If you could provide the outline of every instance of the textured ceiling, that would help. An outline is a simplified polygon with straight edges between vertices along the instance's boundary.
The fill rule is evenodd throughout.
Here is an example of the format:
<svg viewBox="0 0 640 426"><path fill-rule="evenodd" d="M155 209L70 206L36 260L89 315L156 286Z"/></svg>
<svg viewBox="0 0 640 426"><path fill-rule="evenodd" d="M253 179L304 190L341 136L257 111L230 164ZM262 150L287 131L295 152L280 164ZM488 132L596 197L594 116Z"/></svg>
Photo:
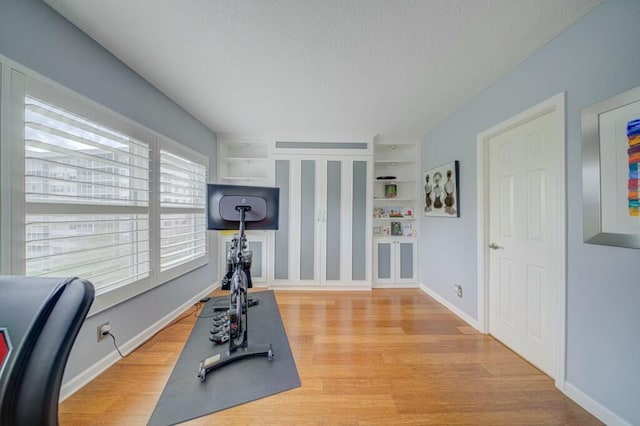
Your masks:
<svg viewBox="0 0 640 426"><path fill-rule="evenodd" d="M51 6L130 67L217 133L281 136L296 135L335 137L354 135L377 135L384 140L416 140L596 6L601 0L218 0L44 0Z"/></svg>

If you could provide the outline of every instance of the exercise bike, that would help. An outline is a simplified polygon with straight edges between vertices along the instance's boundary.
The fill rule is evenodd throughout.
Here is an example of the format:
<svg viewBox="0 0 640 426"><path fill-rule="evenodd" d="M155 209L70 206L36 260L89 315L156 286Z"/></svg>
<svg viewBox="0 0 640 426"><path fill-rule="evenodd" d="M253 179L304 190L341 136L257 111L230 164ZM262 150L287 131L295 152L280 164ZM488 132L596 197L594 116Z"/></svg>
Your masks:
<svg viewBox="0 0 640 426"><path fill-rule="evenodd" d="M233 272L229 281L230 297L228 314L229 322L229 333L228 350L223 353L216 354L204 359L200 363L198 371L198 378L204 382L208 373L216 369L233 362L251 357L266 357L271 361L275 357L271 344L250 345L248 341L248 313L249 309L248 286L248 278L245 270L250 259L245 259L247 244L245 232L246 218L248 211L253 213L252 221L262 220L266 214L266 202L259 197L222 196L219 201L220 219L235 221L239 215L239 226L238 233L234 235L227 255L227 259ZM231 207L236 212L231 213Z"/></svg>

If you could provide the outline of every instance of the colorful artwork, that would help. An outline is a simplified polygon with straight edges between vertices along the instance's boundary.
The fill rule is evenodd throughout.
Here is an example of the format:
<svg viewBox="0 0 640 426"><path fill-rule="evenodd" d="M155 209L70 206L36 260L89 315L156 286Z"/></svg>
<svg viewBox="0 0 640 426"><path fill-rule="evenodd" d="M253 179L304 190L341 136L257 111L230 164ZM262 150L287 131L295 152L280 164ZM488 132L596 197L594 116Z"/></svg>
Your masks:
<svg viewBox="0 0 640 426"><path fill-rule="evenodd" d="M640 249L640 199L639 195L640 151L640 86L638 86L585 108L582 112L583 194L583 234L585 243L600 244Z"/></svg>
<svg viewBox="0 0 640 426"><path fill-rule="evenodd" d="M628 207L630 216L640 216L640 136L640 118L627 123L627 135L629 147L627 151L628 155L629 172L628 181Z"/></svg>

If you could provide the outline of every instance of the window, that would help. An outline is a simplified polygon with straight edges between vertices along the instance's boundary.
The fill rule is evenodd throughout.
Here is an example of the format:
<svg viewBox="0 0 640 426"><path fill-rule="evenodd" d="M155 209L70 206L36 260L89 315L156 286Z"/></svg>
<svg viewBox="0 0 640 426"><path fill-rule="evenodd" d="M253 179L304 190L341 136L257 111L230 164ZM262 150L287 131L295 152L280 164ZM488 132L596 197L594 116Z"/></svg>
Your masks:
<svg viewBox="0 0 640 426"><path fill-rule="evenodd" d="M209 257L206 223L206 182L208 178L208 157L151 131L54 83L46 83L15 69L0 65L4 77L9 74L11 96L0 99L11 129L2 128L0 151L4 165L11 165L2 169L2 239L2 273L8 274L51 277L77 276L90 280L96 288L96 296L91 313L98 312L208 263Z"/></svg>
<svg viewBox="0 0 640 426"><path fill-rule="evenodd" d="M207 167L197 161L161 148L160 153L160 267L161 274L166 271L202 258L207 252L206 213L206 189Z"/></svg>
<svg viewBox="0 0 640 426"><path fill-rule="evenodd" d="M150 146L145 143L76 114L71 113L27 94L25 98L25 169L26 247L25 274L31 276L78 276L90 280L98 291L128 284L150 276L149 197Z"/></svg>

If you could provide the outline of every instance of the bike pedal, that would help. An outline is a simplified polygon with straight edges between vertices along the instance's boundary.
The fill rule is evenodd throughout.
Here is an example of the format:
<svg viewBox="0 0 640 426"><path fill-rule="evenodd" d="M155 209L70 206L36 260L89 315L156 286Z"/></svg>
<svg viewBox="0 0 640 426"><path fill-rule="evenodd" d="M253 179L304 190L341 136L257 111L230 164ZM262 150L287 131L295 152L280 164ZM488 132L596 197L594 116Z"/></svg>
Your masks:
<svg viewBox="0 0 640 426"><path fill-rule="evenodd" d="M230 326L228 322L220 325L213 325L210 331L210 332L214 334L219 332L228 330Z"/></svg>
<svg viewBox="0 0 640 426"><path fill-rule="evenodd" d="M229 334L227 333L218 333L216 334L210 334L209 339L211 341L218 344L227 342L229 339Z"/></svg>
<svg viewBox="0 0 640 426"><path fill-rule="evenodd" d="M214 326L220 326L225 324L229 322L229 320L228 318L224 318L226 319L215 320L212 322Z"/></svg>

